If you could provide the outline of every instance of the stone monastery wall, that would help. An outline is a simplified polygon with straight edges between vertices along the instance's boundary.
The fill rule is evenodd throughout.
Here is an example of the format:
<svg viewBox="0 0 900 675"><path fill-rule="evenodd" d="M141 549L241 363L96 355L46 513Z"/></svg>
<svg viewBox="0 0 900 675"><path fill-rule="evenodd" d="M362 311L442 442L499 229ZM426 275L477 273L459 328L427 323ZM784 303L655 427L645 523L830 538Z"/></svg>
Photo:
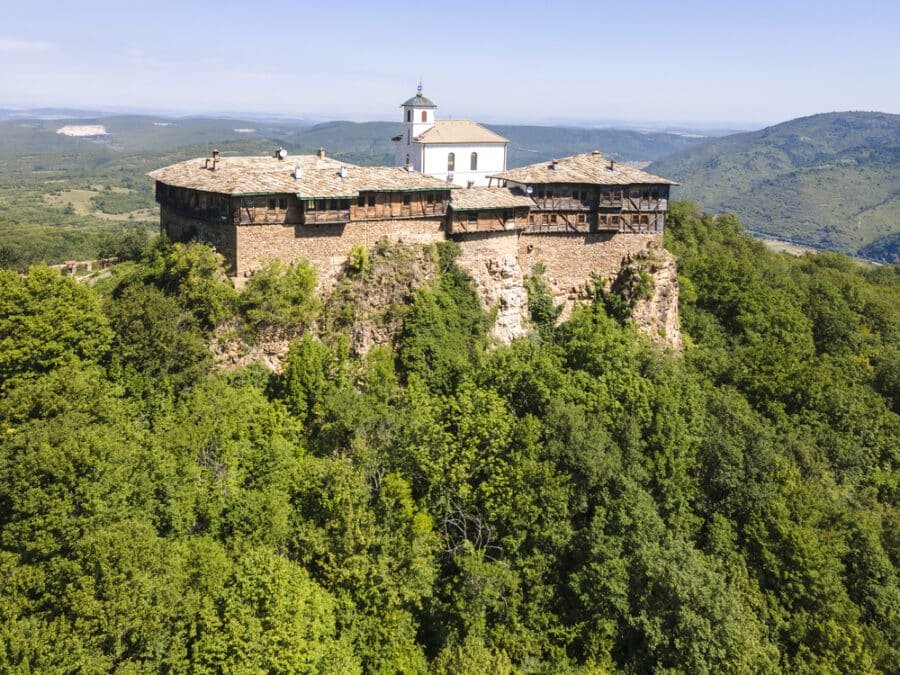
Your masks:
<svg viewBox="0 0 900 675"><path fill-rule="evenodd" d="M160 220L162 229L170 240L183 242L195 239L210 243L225 259L231 275L236 275L235 264L237 253L235 228L229 223L219 224L188 217L178 213L160 204Z"/></svg>
<svg viewBox="0 0 900 675"><path fill-rule="evenodd" d="M511 339L525 334L524 318L527 314L527 298L522 281L540 264L544 266L544 279L556 304L563 305L563 319L568 316L575 301L586 299L592 272L610 281L620 272L623 262L647 250L653 241L661 245L661 234L563 232L538 234L514 230L449 234L460 245L461 253L458 264L475 279L484 307L499 309L494 332L499 339ZM194 238L209 242L222 254L238 287L270 260L278 259L291 264L305 258L317 269L320 291L327 292L332 288L352 249L357 246L371 248L381 239L399 243L430 244L447 239L443 218L353 221L345 224L213 224L174 213L163 206L160 211L163 228L171 240L182 241Z"/></svg>
<svg viewBox="0 0 900 675"><path fill-rule="evenodd" d="M563 319L567 318L575 301L587 299L588 287L592 272L610 281L618 275L625 260L646 251L654 241L661 246L662 235L655 234L607 233L550 233L545 234L523 234L518 240L518 261L526 275L532 274L536 265L543 264L545 269L544 278L556 303L563 304Z"/></svg>
<svg viewBox="0 0 900 675"><path fill-rule="evenodd" d="M280 225L276 224L244 225L237 226L237 252L234 273L239 284L270 260L278 259L291 264L305 258L317 268L320 290L329 290L341 271L352 249L357 246L371 248L381 239L408 244L428 244L444 240L443 218L355 221L344 224Z"/></svg>

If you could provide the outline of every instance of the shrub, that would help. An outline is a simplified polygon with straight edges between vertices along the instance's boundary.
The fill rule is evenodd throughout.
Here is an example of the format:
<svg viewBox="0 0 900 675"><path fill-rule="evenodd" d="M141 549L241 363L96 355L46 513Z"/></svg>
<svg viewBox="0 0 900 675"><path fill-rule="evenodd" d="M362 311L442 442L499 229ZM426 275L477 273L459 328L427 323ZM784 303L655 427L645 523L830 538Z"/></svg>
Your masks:
<svg viewBox="0 0 900 675"><path fill-rule="evenodd" d="M305 260L293 265L287 265L277 260L270 263L251 278L239 299L240 309L245 319L251 326L258 327L265 325L302 328L308 327L316 317L321 304L315 296L316 278L315 270Z"/></svg>

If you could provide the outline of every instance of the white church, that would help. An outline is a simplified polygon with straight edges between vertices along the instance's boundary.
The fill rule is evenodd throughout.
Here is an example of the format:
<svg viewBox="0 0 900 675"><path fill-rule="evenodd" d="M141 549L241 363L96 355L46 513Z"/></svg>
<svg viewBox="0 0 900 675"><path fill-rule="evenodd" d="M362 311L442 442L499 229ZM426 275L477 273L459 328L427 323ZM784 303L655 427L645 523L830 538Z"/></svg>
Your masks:
<svg viewBox="0 0 900 675"><path fill-rule="evenodd" d="M416 95L401 104L404 125L403 133L392 139L395 145L395 164L463 187L488 185L487 176L506 170L508 140L471 120L436 120L435 115L436 104L422 94L422 87L420 82Z"/></svg>

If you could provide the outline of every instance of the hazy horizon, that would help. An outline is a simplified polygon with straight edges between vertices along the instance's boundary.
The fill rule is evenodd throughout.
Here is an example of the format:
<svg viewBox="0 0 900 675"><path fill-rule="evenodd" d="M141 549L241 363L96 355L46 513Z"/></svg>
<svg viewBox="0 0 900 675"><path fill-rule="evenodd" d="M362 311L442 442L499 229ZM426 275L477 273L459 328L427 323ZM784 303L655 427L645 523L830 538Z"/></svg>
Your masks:
<svg viewBox="0 0 900 675"><path fill-rule="evenodd" d="M38 118L48 120L92 119L109 116L140 116L174 120L198 118L229 119L258 122L271 121L316 124L346 121L356 123L394 123L401 124L399 120L382 117L367 117L364 112L354 117L324 113L316 115L245 110L178 110L147 107L81 106L63 103L40 106L18 105L0 101L0 111L23 115L25 119ZM609 128L656 131L664 130L693 131L749 131L777 124L788 120L773 120L762 122L752 122L732 120L714 120L702 121L694 120L573 118L552 117L548 118L499 118L492 115L476 118L485 124L521 126L545 126L583 128ZM442 117L438 108L438 119Z"/></svg>

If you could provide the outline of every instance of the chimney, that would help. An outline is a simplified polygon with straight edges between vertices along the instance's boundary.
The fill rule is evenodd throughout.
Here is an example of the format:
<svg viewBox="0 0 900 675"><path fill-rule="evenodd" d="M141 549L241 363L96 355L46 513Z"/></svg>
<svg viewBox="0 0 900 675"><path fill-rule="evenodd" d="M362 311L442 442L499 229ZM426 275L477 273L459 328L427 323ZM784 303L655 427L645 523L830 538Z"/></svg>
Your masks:
<svg viewBox="0 0 900 675"><path fill-rule="evenodd" d="M340 175L341 179L346 179L348 176L348 171L346 167L345 166L341 166L340 171Z"/></svg>
<svg viewBox="0 0 900 675"><path fill-rule="evenodd" d="M598 150L593 150L591 154L595 156L599 156L600 155L600 151Z"/></svg>
<svg viewBox="0 0 900 675"><path fill-rule="evenodd" d="M219 157L220 152L219 151L218 149L213 149L212 154L212 156L213 160L217 160Z"/></svg>
<svg viewBox="0 0 900 675"><path fill-rule="evenodd" d="M550 168L552 170L556 170L558 164L558 160L555 160L555 159L551 161Z"/></svg>
<svg viewBox="0 0 900 675"><path fill-rule="evenodd" d="M615 160L610 160L609 166L609 170L611 171L615 171Z"/></svg>
<svg viewBox="0 0 900 675"><path fill-rule="evenodd" d="M302 175L302 170L300 166L299 165L295 165L293 172L293 176L295 180L297 180L301 179Z"/></svg>
<svg viewBox="0 0 900 675"><path fill-rule="evenodd" d="M326 155L325 150L325 148L321 147L318 150L317 155L319 159L324 159Z"/></svg>

